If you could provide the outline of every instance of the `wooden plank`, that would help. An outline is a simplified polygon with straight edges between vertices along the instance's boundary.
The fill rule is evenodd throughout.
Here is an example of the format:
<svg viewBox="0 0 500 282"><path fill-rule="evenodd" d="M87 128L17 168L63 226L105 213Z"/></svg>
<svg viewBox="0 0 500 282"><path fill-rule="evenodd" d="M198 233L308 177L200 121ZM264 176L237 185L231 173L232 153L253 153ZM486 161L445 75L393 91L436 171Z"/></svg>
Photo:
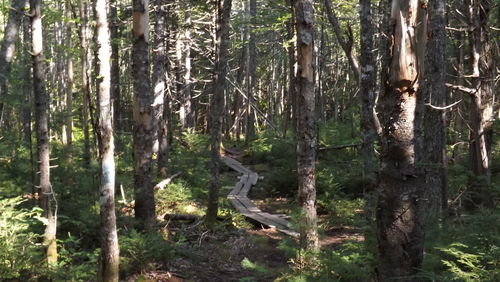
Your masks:
<svg viewBox="0 0 500 282"><path fill-rule="evenodd" d="M252 186L252 183L250 181L246 181L241 190L239 191L238 195L246 197L248 194Z"/></svg>
<svg viewBox="0 0 500 282"><path fill-rule="evenodd" d="M240 192L244 184L245 183L240 181L238 182L237 182L235 186L231 191L229 194L230 195L238 195Z"/></svg>

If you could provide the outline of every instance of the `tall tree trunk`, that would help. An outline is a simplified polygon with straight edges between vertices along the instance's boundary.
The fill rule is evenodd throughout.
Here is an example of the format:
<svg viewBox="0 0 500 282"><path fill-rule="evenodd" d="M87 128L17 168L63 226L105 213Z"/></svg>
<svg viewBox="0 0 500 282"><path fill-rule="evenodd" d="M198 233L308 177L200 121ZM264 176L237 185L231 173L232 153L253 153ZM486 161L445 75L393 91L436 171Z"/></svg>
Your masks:
<svg viewBox="0 0 500 282"><path fill-rule="evenodd" d="M316 136L315 107L314 74L313 60L314 54L314 12L312 0L297 0L295 3L297 35L298 64L299 62L297 77L299 89L298 87L297 144L297 161L299 192L299 201L301 205L304 218L300 230L300 244L303 249L314 251L319 250L317 227L316 198L316 189L315 185L316 175L315 169L316 155Z"/></svg>
<svg viewBox="0 0 500 282"><path fill-rule="evenodd" d="M66 125L65 129L66 139L66 156L68 167L71 167L73 163L73 137L72 139L73 131L73 83L74 79L73 68L73 60L71 52L67 54L66 63L66 119L65 121ZM72 46L72 9L70 1L66 0L65 4L66 14L66 21L67 19L66 28L66 47L71 50Z"/></svg>
<svg viewBox="0 0 500 282"><path fill-rule="evenodd" d="M43 38L42 29L41 0L30 0L31 29L32 39L32 48L31 52L33 63L33 81L35 100L35 112L38 162L39 164L39 177L38 181L40 190L40 206L43 210L47 223L44 234L44 243L47 247L47 259L49 264L53 265L57 263L56 227L57 223L57 203L55 200L55 195L50 180L50 159L48 127L48 96L45 87L45 67L43 55ZM52 209L55 204L55 211Z"/></svg>
<svg viewBox="0 0 500 282"><path fill-rule="evenodd" d="M151 228L155 221L155 205L153 189L151 181L151 167L153 147L152 104L152 98L150 86L149 41L149 19L148 0L133 0L133 31L132 68L134 99L133 111L134 121L134 132L133 136L134 150L134 170L135 202L135 216L144 222L146 229Z"/></svg>
<svg viewBox="0 0 500 282"><path fill-rule="evenodd" d="M122 110L121 103L120 72L120 58L119 49L120 45L119 40L120 33L119 31L118 6L119 4L117 0L111 0L109 9L110 11L110 25L111 47L111 94L113 105L113 126L115 135L117 139L115 143L117 148L117 150L121 150L121 140L122 126L121 128L122 120Z"/></svg>
<svg viewBox="0 0 500 282"><path fill-rule="evenodd" d="M89 58L88 53L89 49L88 44L88 15L87 2L84 0L79 0L79 11L81 23L80 24L79 33L81 44L81 61L82 83L82 98L83 102L82 109L82 124L84 139L84 146L83 155L84 165L86 168L90 168L90 162L91 158L90 154L90 142L89 119L90 102L89 100L90 96L89 73Z"/></svg>
<svg viewBox="0 0 500 282"><path fill-rule="evenodd" d="M377 232L379 256L378 269L378 275L379 281L387 281L393 279L400 279L400 281L418 281L422 279L408 276L416 274L422 266L424 237L423 221L424 217L423 184L425 180L422 169L418 165L422 157L419 141L420 135L420 126L417 97L421 95L419 88L419 80L422 76L423 57L426 20L424 10L420 6L420 0L393 0L392 5L391 19L388 36L392 39L392 50L383 50L389 53L383 67L384 74L381 82L385 86L381 98L381 120L383 125L382 148L378 206L376 215L378 228Z"/></svg>
<svg viewBox="0 0 500 282"><path fill-rule="evenodd" d="M255 37L256 29L256 17L257 13L256 0L249 0L250 24L251 22L250 28L248 45L249 51L248 61L247 64L248 68L247 101L247 118L246 137L246 141L249 142L255 138L255 126L254 109L251 107L254 103L256 90L256 41Z"/></svg>
<svg viewBox="0 0 500 282"><path fill-rule="evenodd" d="M426 197L428 200L428 214L433 217L437 216L442 208L446 209L447 197L447 183L445 153L446 138L445 133L445 128L446 124L444 111L434 108L445 106L446 100L445 77L445 55L446 41L445 26L446 22L445 15L445 11L446 5L445 0L435 0L430 2L428 7L429 19L428 45L426 51L426 62L425 83L423 86L423 93L430 106L426 108L425 129L425 145L426 150L425 154L426 172Z"/></svg>
<svg viewBox="0 0 500 282"><path fill-rule="evenodd" d="M375 113L374 109L375 103L376 71L376 65L373 50L373 38L374 32L373 27L371 7L371 0L360 0L360 32L361 36L360 45L361 49L360 64L360 68L361 74L360 78L361 116L360 123L362 140L363 172L363 181L365 201L365 217L369 222L373 222L376 202L376 191L378 165L375 152L374 144L377 134L375 130Z"/></svg>
<svg viewBox="0 0 500 282"><path fill-rule="evenodd" d="M213 97L211 103L210 115L211 153L211 165L212 177L210 185L209 195L206 216L206 220L209 224L213 224L218 214L218 203L220 184L219 174L220 162L221 137L222 123L224 104L224 99L226 88L226 77L228 73L229 39L229 25L232 1L230 0L217 0L215 51L216 57L213 82Z"/></svg>
<svg viewBox="0 0 500 282"><path fill-rule="evenodd" d="M17 40L19 28L21 24L22 17L27 0L12 0L12 5L9 10L8 20L6 25L2 43L0 50L0 130L3 123L4 98L7 94L8 88L8 77L10 73L12 60L13 60L15 52L15 45Z"/></svg>
<svg viewBox="0 0 500 282"><path fill-rule="evenodd" d="M488 205L492 204L490 192L488 190L491 183L491 145L493 113L493 87L494 83L493 74L493 64L488 21L491 8L491 0L468 0L469 4L469 13L472 30L470 34L472 66L472 89L475 91L472 93L472 101L470 110L471 128L471 143L469 147L473 171L476 176L480 177L478 191L482 198L481 202Z"/></svg>
<svg viewBox="0 0 500 282"><path fill-rule="evenodd" d="M190 1L185 1L186 8L185 13L185 20L183 41L184 59L184 67L183 86L180 93L182 102L180 111L181 115L182 127L185 130L192 131L194 128L194 111L192 97L192 83L191 79L192 65L191 52L192 40L191 36L192 22L190 9L191 5Z"/></svg>
<svg viewBox="0 0 500 282"><path fill-rule="evenodd" d="M110 65L111 56L110 35L108 27L108 19L107 12L108 4L106 0L97 0L95 3L95 8L97 31L96 35L98 46L98 56L97 61L99 72L97 81L99 89L97 98L98 114L97 130L100 161L100 239L101 251L99 261L98 281L119 281L119 250L116 223L115 206L115 168L114 153L111 94L110 89L111 66Z"/></svg>
<svg viewBox="0 0 500 282"><path fill-rule="evenodd" d="M152 79L154 84L154 100L153 107L155 128L158 142L158 175L167 176L168 153L169 149L168 142L168 116L164 115L165 111L165 102L169 103L166 97L166 66L167 62L166 35L166 8L163 4L164 1L156 0L155 3L155 19L154 42L154 50L153 54L154 60Z"/></svg>
<svg viewBox="0 0 500 282"><path fill-rule="evenodd" d="M353 72L355 78L358 83L361 72L359 65L358 59L354 49L354 37L353 32L349 25L347 26L348 28L346 32L342 31L335 12L332 7L332 4L330 0L325 0L325 9L328 19L332 25L337 39L339 43L347 57L350 66Z"/></svg>

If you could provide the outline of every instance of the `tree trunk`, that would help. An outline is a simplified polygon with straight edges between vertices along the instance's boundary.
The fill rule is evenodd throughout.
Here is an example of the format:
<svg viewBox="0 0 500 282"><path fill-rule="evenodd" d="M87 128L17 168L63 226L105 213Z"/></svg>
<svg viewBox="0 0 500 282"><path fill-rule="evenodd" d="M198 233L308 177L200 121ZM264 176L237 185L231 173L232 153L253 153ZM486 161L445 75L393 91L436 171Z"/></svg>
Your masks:
<svg viewBox="0 0 500 282"><path fill-rule="evenodd" d="M218 212L218 203L220 184L219 174L220 162L221 137L222 123L222 111L224 108L224 99L226 88L226 77L228 73L229 39L229 25L232 1L230 0L217 0L216 30L215 49L216 59L214 68L213 89L213 97L211 103L210 123L211 145L211 163L212 177L210 185L209 195L207 208L206 219L207 223L211 225L215 222Z"/></svg>
<svg viewBox="0 0 500 282"><path fill-rule="evenodd" d="M248 66L247 103L247 118L246 139L247 143L255 138L255 125L254 110L251 106L254 104L256 83L256 41L255 37L256 21L256 12L257 14L256 0L249 0L250 24L249 40L248 43L249 53L247 65Z"/></svg>
<svg viewBox="0 0 500 282"><path fill-rule="evenodd" d="M491 183L491 145L493 113L493 87L494 83L493 74L493 67L488 21L491 8L491 0L470 0L469 4L470 20L472 27L472 31L470 34L472 66L472 87L475 91L472 95L472 101L470 110L471 128L471 137L469 149L474 174L479 177L478 185L477 189L482 198L481 202L487 205L492 205L491 196L488 190Z"/></svg>
<svg viewBox="0 0 500 282"><path fill-rule="evenodd" d="M329 20L333 27L335 35L339 43L346 55L350 66L353 72L355 78L358 83L361 72L359 65L358 59L354 49L354 38L352 30L348 25L348 31L343 32L340 27L336 14L332 8L331 0L325 0L325 10Z"/></svg>
<svg viewBox="0 0 500 282"><path fill-rule="evenodd" d="M191 34L192 24L190 8L190 1L185 1L186 8L185 13L185 20L183 41L184 58L184 72L182 89L180 94L182 103L180 113L181 113L182 129L189 131L193 131L194 127L194 113L192 97L192 85L191 76L192 68L191 55L192 41Z"/></svg>
<svg viewBox="0 0 500 282"><path fill-rule="evenodd" d="M376 203L376 190L378 165L375 152L374 143L376 139L375 122L375 110L374 112L375 101L376 73L375 68L376 64L373 52L373 37L374 33L373 26L371 8L371 0L360 0L360 32L361 36L360 45L361 49L360 64L360 68L361 74L360 78L361 114L360 123L362 140L363 172L363 181L365 201L365 217L370 223L373 222Z"/></svg>
<svg viewBox="0 0 500 282"><path fill-rule="evenodd" d="M314 74L313 60L314 54L314 28L313 24L314 20L314 12L312 0L297 0L295 3L297 35L298 64L298 72L297 74L298 86L297 145L297 161L299 192L299 199L302 209L304 220L300 228L300 242L301 248L308 250L315 251L319 250L317 227L316 198L316 190L315 186L316 174L315 170L316 154L316 136L315 107Z"/></svg>
<svg viewBox="0 0 500 282"><path fill-rule="evenodd" d="M81 61L82 83L82 98L83 102L82 111L82 123L84 139L84 148L83 153L84 167L90 168L90 158L91 160L90 151L90 142L89 119L90 102L89 100L90 96L89 79L89 58L88 53L89 49L88 44L88 14L86 2L85 0L79 0L79 11L81 23L79 32L81 44Z"/></svg>
<svg viewBox="0 0 500 282"><path fill-rule="evenodd" d="M422 279L408 276L416 274L422 266L424 237L423 221L424 217L423 183L425 179L422 170L418 164L421 160L421 150L419 142L420 134L420 127L417 97L421 95L419 88L419 80L422 75L423 57L426 19L424 10L420 6L420 0L393 0L392 7L389 38L392 38L392 50L383 50L389 53L388 60L384 61L383 71L388 73L383 75L384 90L381 97L381 119L383 126L381 166L379 186L379 197L377 211L377 233L379 254L378 273L379 281L387 281L393 279L400 281L419 281Z"/></svg>
<svg viewBox="0 0 500 282"><path fill-rule="evenodd" d="M152 227L155 221L155 205L153 189L151 181L151 168L153 145L152 106L151 108L152 97L150 89L149 38L149 21L148 0L133 0L133 33L132 68L134 99L133 111L134 121L134 132L133 136L134 150L134 181L136 202L135 203L135 217L142 220L146 229Z"/></svg>
<svg viewBox="0 0 500 282"><path fill-rule="evenodd" d="M156 0L155 5L156 9L155 14L155 22L156 20L154 35L154 50L153 54L154 60L152 79L154 84L154 94L153 113L155 126L158 143L158 175L163 176L167 176L168 153L169 149L168 144L168 115L165 115L165 105L168 101L166 91L166 66L167 62L166 35L166 8L161 0Z"/></svg>
<svg viewBox="0 0 500 282"><path fill-rule="evenodd" d="M116 138L117 139L115 143L117 148L117 150L121 150L122 116L121 98L120 77L120 61L119 46L120 48L119 39L120 35L119 28L119 21L117 12L118 8L118 0L110 0L110 25L111 47L111 94L113 105L113 127Z"/></svg>
<svg viewBox="0 0 500 282"><path fill-rule="evenodd" d="M66 125L65 129L66 139L66 155L67 163L68 167L72 167L73 161L73 141L72 137L73 131L73 83L74 79L73 70L73 62L72 53L68 53L66 60L66 115L66 119L65 121ZM67 19L66 28L66 47L71 50L72 46L72 9L70 1L66 0L65 4L66 14L66 21Z"/></svg>
<svg viewBox="0 0 500 282"><path fill-rule="evenodd" d="M37 143L37 149L39 168L39 177L38 181L40 190L40 206L43 210L44 216L47 220L47 223L44 234L44 243L47 247L47 260L50 265L55 265L57 261L56 227L57 223L57 203L55 200L55 195L50 180L50 159L48 125L48 97L45 87L45 68L43 54L43 43L41 5L41 0L30 0L31 29L32 39L32 48L31 52L33 63L33 81L35 100L35 120ZM55 203L55 211L52 209Z"/></svg>
<svg viewBox="0 0 500 282"><path fill-rule="evenodd" d="M22 17L27 0L12 0L12 5L9 10L8 19L3 38L2 44L0 48L0 130L3 124L3 116L4 104L3 100L8 91L8 78L11 68L11 64L15 54L15 45L17 41L18 33L21 23Z"/></svg>
<svg viewBox="0 0 500 282"><path fill-rule="evenodd" d="M98 112L98 117L97 130L100 161L100 234L100 243L101 249L99 261L98 281L119 281L119 250L116 223L115 206L115 170L111 95L110 89L111 65L110 67L111 55L110 36L108 26L107 8L108 4L106 0L97 0L95 3L95 8L97 31L96 35L98 46L98 56L97 61L99 72L97 81L99 89L97 98Z"/></svg>
<svg viewBox="0 0 500 282"><path fill-rule="evenodd" d="M426 62L425 83L423 86L423 93L426 99L431 106L426 108L425 129L425 140L426 186L425 197L428 203L427 212L432 217L438 216L442 208L446 210L447 196L447 182L445 153L446 138L445 133L446 119L444 111L433 108L432 106L443 107L446 103L445 75L446 71L445 66L445 52L446 44L445 23L446 25L445 12L446 6L445 0L435 0L430 2L428 7L429 17L429 24L428 43L426 51Z"/></svg>

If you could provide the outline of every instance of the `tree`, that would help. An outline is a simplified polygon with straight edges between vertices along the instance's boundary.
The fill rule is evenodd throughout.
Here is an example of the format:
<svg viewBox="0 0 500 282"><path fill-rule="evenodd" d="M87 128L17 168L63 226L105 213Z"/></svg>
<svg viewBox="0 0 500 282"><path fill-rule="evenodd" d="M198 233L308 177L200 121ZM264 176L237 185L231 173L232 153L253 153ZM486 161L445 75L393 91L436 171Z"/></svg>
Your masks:
<svg viewBox="0 0 500 282"><path fill-rule="evenodd" d="M152 103L152 97L150 87L150 80L149 39L149 19L148 0L133 0L133 38L132 61L132 69L134 100L133 105L134 129L133 137L134 149L134 176L135 198L135 217L142 220L146 228L151 227L155 220L155 203L152 183L151 180L151 167L153 148Z"/></svg>
<svg viewBox="0 0 500 282"><path fill-rule="evenodd" d="M74 78L73 69L73 59L72 52L69 52L66 59L66 110L65 131L66 139L67 161L69 167L71 167L73 163L73 96L73 82ZM70 1L66 0L65 3L65 16L67 21L66 26L66 47L72 50L72 9Z"/></svg>
<svg viewBox="0 0 500 282"><path fill-rule="evenodd" d="M314 46L314 12L312 0L296 0L295 7L297 38L298 68L297 77L298 89L297 93L298 103L297 126L297 161L299 192L299 201L301 205L304 218L304 222L300 229L300 244L303 249L314 251L319 250L317 227L316 198L316 189L315 185L316 175L315 169L316 155L316 134L315 111L314 70L313 66Z"/></svg>
<svg viewBox="0 0 500 282"><path fill-rule="evenodd" d="M374 145L377 135L375 122L377 122L377 118L374 110L375 106L376 68L375 57L373 51L373 27L371 7L371 0L360 0L360 33L361 37L360 44L361 49L360 64L360 89L361 103L360 110L361 114L360 119L360 123L362 139L363 173L363 180L365 199L365 217L371 222L374 215L374 207L376 200L374 195L377 181L377 173L378 167Z"/></svg>
<svg viewBox="0 0 500 282"><path fill-rule="evenodd" d="M2 44L0 48L0 127L2 126L3 122L4 103L3 99L7 93L7 84L12 62L15 52L15 45L17 40L19 28L21 25L21 21L23 13L23 10L28 0L12 0L12 7L10 7L9 12L8 20L6 25L3 39Z"/></svg>
<svg viewBox="0 0 500 282"><path fill-rule="evenodd" d="M423 93L428 103L425 115L425 146L426 150L425 154L426 172L426 197L428 200L428 214L432 216L438 215L442 208L446 210L447 202L447 184L445 150L446 140L445 131L446 119L444 110L439 108L445 107L446 99L445 76L445 57L446 41L445 26L446 22L445 15L445 11L446 4L444 0L430 1L428 6L429 22L428 41L426 51L426 60L425 82L423 86Z"/></svg>
<svg viewBox="0 0 500 282"><path fill-rule="evenodd" d="M158 175L166 176L167 172L167 166L169 149L168 138L168 121L169 123L168 111L165 107L169 108L166 90L166 63L167 58L166 41L166 8L162 1L158 0L155 3L155 21L156 21L154 33L154 48L153 55L154 59L153 66L153 72L152 77L154 85L154 101L153 106L155 127L157 131L158 147ZM164 114L167 110L167 115Z"/></svg>
<svg viewBox="0 0 500 282"><path fill-rule="evenodd" d="M387 281L393 279L401 279L405 281L419 281L419 278L410 278L409 276L416 274L422 265L424 237L423 221L424 217L423 185L424 178L422 170L418 162L422 162L420 139L420 106L421 94L419 80L423 74L423 53L425 45L425 13L418 0L393 0L390 24L386 28L390 31L385 35L392 39L392 49L385 50L382 72L383 91L381 95L381 108L379 112L383 126L381 164L379 179L379 197L376 215L377 221L377 232L379 256L378 267L378 277L380 281Z"/></svg>
<svg viewBox="0 0 500 282"><path fill-rule="evenodd" d="M98 46L98 56L97 60L99 72L98 79L98 85L99 89L97 98L98 112L97 134L98 138L100 169L100 241L101 251L99 259L99 264L98 281L118 281L119 275L119 250L116 223L115 206L115 169L112 116L112 109L110 85L111 69L110 62L111 54L110 37L107 12L108 4L107 0L97 0L95 3L96 22L97 30L96 34Z"/></svg>
<svg viewBox="0 0 500 282"><path fill-rule="evenodd" d="M42 27L41 0L30 0L30 7L32 43L31 53L33 65L33 82L35 101L35 121L37 145L38 163L38 170L39 203L41 208L46 219L46 226L44 234L44 243L47 247L47 259L49 264L53 265L57 263L57 245L56 241L57 215L57 203L50 179L50 159L49 138L48 115L48 96L45 87L45 67L43 55L43 38ZM52 209L55 203L55 211Z"/></svg>
<svg viewBox="0 0 500 282"><path fill-rule="evenodd" d="M220 162L221 137L224 102L226 87L226 78L228 73L229 39L229 25L232 2L231 0L216 0L217 7L216 22L215 53L216 59L214 68L213 89L213 95L211 103L210 116L211 154L211 165L212 177L210 185L209 195L207 207L206 220L209 224L213 224L218 214L218 203L220 184L219 174Z"/></svg>
<svg viewBox="0 0 500 282"><path fill-rule="evenodd" d="M492 205L491 197L488 190L491 180L491 147L493 112L493 80L493 72L492 49L488 21L491 8L491 0L471 0L465 2L468 3L469 20L472 30L469 34L471 47L471 66L472 88L469 92L472 99L470 111L471 127L470 142L469 149L473 173L480 178L479 191L482 197L481 202L488 205Z"/></svg>
<svg viewBox="0 0 500 282"><path fill-rule="evenodd" d="M257 13L256 0L249 0L250 26L248 46L248 60L247 65L248 69L247 74L248 81L247 86L247 109L246 107L247 114L246 137L246 141L249 142L255 138L255 124L254 111L252 107L255 98L256 80L257 76L256 75L256 40L255 36L256 30L256 15Z"/></svg>

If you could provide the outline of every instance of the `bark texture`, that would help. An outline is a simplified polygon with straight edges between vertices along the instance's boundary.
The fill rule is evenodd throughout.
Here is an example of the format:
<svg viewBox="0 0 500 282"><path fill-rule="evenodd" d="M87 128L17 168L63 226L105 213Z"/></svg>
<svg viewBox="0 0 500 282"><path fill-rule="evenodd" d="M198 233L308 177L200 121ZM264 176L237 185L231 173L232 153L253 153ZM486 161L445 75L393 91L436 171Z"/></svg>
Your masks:
<svg viewBox="0 0 500 282"><path fill-rule="evenodd" d="M393 279L400 281L417 281L421 279L409 277L418 272L422 265L424 237L423 221L424 217L423 184L425 178L419 165L421 161L420 134L420 125L418 108L419 82L422 72L424 38L426 21L424 12L418 0L393 0L389 36L392 40L392 46L383 67L383 92L381 96L381 120L383 127L381 165L378 191L379 197L376 215L377 221L377 234L379 255L378 270L378 281L389 281Z"/></svg>
<svg viewBox="0 0 500 282"><path fill-rule="evenodd" d="M375 128L376 115L374 109L375 104L376 70L376 65L373 50L373 26L371 8L371 0L360 0L360 32L361 36L360 45L361 49L360 64L360 68L361 74L360 79L361 105L361 118L360 122L362 139L363 173L363 180L365 200L365 216L369 222L373 222L376 200L375 190L377 182L377 175L378 165L376 157L374 145L377 135Z"/></svg>
<svg viewBox="0 0 500 282"><path fill-rule="evenodd" d="M297 36L298 60L298 71L297 75L298 87L297 95L298 99L297 132L297 160L299 191L299 201L302 208L304 219L303 223L300 227L300 244L303 249L314 251L319 250L317 227L316 198L316 189L315 185L316 177L315 167L316 155L316 133L315 110L314 71L313 63L314 51L314 15L313 2L310 0L297 0L295 4Z"/></svg>
<svg viewBox="0 0 500 282"><path fill-rule="evenodd" d="M154 99L153 106L155 129L157 131L158 153L158 175L165 176L167 175L168 152L169 152L168 140L168 114L165 115L165 104L169 102L166 96L166 65L167 61L166 36L166 8L163 4L163 1L157 0L155 3L155 19L154 44L154 51L153 55L154 59L153 72L152 76L154 88Z"/></svg>
<svg viewBox="0 0 500 282"><path fill-rule="evenodd" d="M3 38L2 44L0 48L0 128L3 123L4 104L3 100L6 95L8 90L8 77L11 69L11 65L15 52L15 45L17 40L25 5L27 4L27 0L12 0L12 4L9 10L8 19Z"/></svg>
<svg viewBox="0 0 500 282"><path fill-rule="evenodd" d="M133 109L134 129L133 137L134 149L134 171L135 203L135 217L142 220L145 227L148 228L152 226L155 220L155 203L153 189L151 179L151 167L153 147L153 142L152 105L152 96L150 86L150 77L149 42L148 33L149 21L148 0L133 0L133 31L132 66L134 101Z"/></svg>
<svg viewBox="0 0 500 282"><path fill-rule="evenodd" d="M38 181L40 192L39 202L40 206L43 210L44 216L47 220L47 223L44 234L44 244L47 248L47 260L50 265L57 264L57 258L56 230L57 222L57 203L55 200L55 196L50 179L50 162L49 139L48 116L48 96L45 87L45 67L43 55L42 19L41 10L41 0L30 0L32 46L31 51L33 66L33 81L35 101L35 124L36 130L38 162L39 166Z"/></svg>
<svg viewBox="0 0 500 282"><path fill-rule="evenodd" d="M215 49L216 58L213 82L213 95L211 103L210 116L211 152L211 166L212 176L209 193L206 217L206 221L210 224L215 222L218 212L218 202L220 186L219 172L220 166L221 135L224 104L224 100L226 89L226 77L228 73L229 37L229 25L232 2L231 0L216 0L217 9Z"/></svg>
<svg viewBox="0 0 500 282"><path fill-rule="evenodd" d="M445 154L445 144L446 139L445 132L446 121L445 112L431 107L426 107L425 130L425 140L426 188L425 196L428 202L427 213L433 217L439 214L442 208L446 209L447 201L447 184ZM446 22L445 15L445 11L446 5L445 0L435 0L429 2L428 11L429 27L427 48L426 51L426 68L424 90L424 95L428 103L433 106L442 107L446 105L445 72L445 55L446 41L445 26Z"/></svg>
<svg viewBox="0 0 500 282"><path fill-rule="evenodd" d="M120 140L120 136L122 132L121 124L122 124L121 90L120 85L120 59L119 48L120 46L119 41L120 31L119 26L118 11L118 1L114 0L111 0L109 9L110 13L110 25L111 47L111 95L113 103L113 127L116 138L116 146L119 151L121 146Z"/></svg>
<svg viewBox="0 0 500 282"><path fill-rule="evenodd" d="M119 281L119 250L116 223L115 206L115 169L112 116L111 83L110 85L111 69L110 61L111 57L110 35L108 25L108 19L107 14L108 2L105 0L97 0L95 3L95 9L97 30L98 56L97 61L99 73L97 82L99 90L97 98L98 114L97 130L100 162L100 239L101 251L99 261L98 281Z"/></svg>
<svg viewBox="0 0 500 282"><path fill-rule="evenodd" d="M89 120L90 98L89 71L89 58L88 53L89 49L88 42L88 12L87 5L85 0L79 0L79 11L81 23L80 22L79 31L81 52L81 56L82 90L82 98L83 102L82 109L82 124L84 139L84 144L83 155L84 165L86 168L90 168L90 141Z"/></svg>
<svg viewBox="0 0 500 282"><path fill-rule="evenodd" d="M66 156L68 167L71 167L73 163L73 108L73 83L74 79L73 66L73 61L72 54L68 53L66 60L66 111L65 130L64 134L66 135ZM72 28L73 24L72 19L72 9L70 1L66 0L65 4L66 20L67 20L66 27L66 47L71 50L72 46Z"/></svg>
<svg viewBox="0 0 500 282"><path fill-rule="evenodd" d="M488 21L491 8L491 0L468 0L469 18L472 30L469 35L471 44L472 82L472 101L469 116L470 114L471 129L469 150L471 159L472 168L475 175L479 177L477 182L474 186L481 196L480 202L488 205L492 205L491 198L488 189L491 182L491 145L493 114L493 88L494 82L492 52Z"/></svg>
<svg viewBox="0 0 500 282"><path fill-rule="evenodd" d="M246 107L247 114L246 141L248 142L255 139L255 121L254 110L251 106L254 104L256 84L256 41L255 36L257 8L256 5L256 0L249 0L250 24L248 47L249 53L247 65L248 69L247 76L248 80L247 87L247 109Z"/></svg>

